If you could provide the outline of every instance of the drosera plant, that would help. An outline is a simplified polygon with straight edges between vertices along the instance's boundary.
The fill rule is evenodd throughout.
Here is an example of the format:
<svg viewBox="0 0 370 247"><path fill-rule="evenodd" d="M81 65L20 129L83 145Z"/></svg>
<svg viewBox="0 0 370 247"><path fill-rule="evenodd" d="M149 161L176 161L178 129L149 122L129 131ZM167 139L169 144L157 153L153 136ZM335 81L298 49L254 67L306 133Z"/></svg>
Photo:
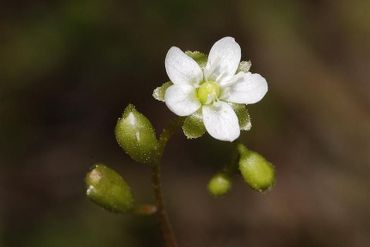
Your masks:
<svg viewBox="0 0 370 247"><path fill-rule="evenodd" d="M121 118L118 119L115 130L116 139L119 145L134 161L147 165L152 172L151 180L155 201L151 204L140 204L135 202L130 187L118 173L102 164L96 164L87 174L85 180L87 197L101 207L115 213L132 213L157 216L159 221L165 246L170 247L178 246L165 206L160 176L161 161L166 145L174 133L180 128L188 140L202 137L206 132L216 140L234 142L233 158L223 169L212 176L207 186L210 195L217 197L222 196L229 192L232 186L232 178L239 173L250 187L256 191L263 192L270 189L275 181L275 167L261 155L248 149L245 145L238 141L241 131L249 131L252 126L250 117L246 105L257 103L264 97L268 90L267 82L261 75L250 72L251 61L241 61L241 50L239 44L231 37L224 37L216 42L212 47L208 55L197 51L183 51L176 47L170 47L165 59L165 68L170 80L154 90L153 96L156 100L163 101L172 112L178 116L161 132L158 138L150 121L131 104L126 107Z"/></svg>

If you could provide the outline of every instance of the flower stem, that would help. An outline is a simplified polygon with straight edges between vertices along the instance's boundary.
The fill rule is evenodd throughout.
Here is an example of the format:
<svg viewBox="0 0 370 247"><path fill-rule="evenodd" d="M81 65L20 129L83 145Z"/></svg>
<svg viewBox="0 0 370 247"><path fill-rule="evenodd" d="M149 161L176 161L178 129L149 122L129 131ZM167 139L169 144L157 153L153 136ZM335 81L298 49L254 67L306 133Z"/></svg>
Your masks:
<svg viewBox="0 0 370 247"><path fill-rule="evenodd" d="M164 150L167 143L171 137L176 131L178 128L182 126L184 119L182 118L177 118L169 124L169 126L163 130L160 136L159 141L156 158L153 164L152 169L152 184L156 203L157 209L157 213L166 247L178 247L177 243L176 238L169 219L164 202L162 188L161 183L160 170L161 159L163 155Z"/></svg>
<svg viewBox="0 0 370 247"><path fill-rule="evenodd" d="M238 169L238 162L240 157L239 152L237 147L240 142L238 138L233 144L233 148L231 158L229 163L224 167L223 172L228 175L230 176L234 174Z"/></svg>
<svg viewBox="0 0 370 247"><path fill-rule="evenodd" d="M156 202L158 209L157 213L159 220L163 237L165 242L165 246L168 247L177 247L177 244L173 229L168 216L164 203L162 191L160 179L160 165L155 165L157 166L153 166L152 173L152 183Z"/></svg>

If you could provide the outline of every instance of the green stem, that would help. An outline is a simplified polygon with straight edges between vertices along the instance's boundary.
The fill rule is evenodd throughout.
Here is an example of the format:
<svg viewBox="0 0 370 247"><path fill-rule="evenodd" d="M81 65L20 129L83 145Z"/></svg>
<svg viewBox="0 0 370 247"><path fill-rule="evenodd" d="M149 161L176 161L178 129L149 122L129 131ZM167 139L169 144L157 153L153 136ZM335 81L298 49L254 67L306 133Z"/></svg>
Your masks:
<svg viewBox="0 0 370 247"><path fill-rule="evenodd" d="M162 232L166 247L178 247L177 242L168 215L164 202L162 189L160 175L160 165L164 150L167 143L171 137L176 131L180 127L182 126L184 119L180 117L171 122L168 127L163 130L160 136L159 141L156 158L153 164L152 169L152 184L156 203L157 207L157 213L161 227Z"/></svg>
<svg viewBox="0 0 370 247"><path fill-rule="evenodd" d="M231 158L229 163L224 167L223 171L226 175L231 176L238 170L239 153L238 148L238 144L241 142L238 140L233 143L233 148Z"/></svg>

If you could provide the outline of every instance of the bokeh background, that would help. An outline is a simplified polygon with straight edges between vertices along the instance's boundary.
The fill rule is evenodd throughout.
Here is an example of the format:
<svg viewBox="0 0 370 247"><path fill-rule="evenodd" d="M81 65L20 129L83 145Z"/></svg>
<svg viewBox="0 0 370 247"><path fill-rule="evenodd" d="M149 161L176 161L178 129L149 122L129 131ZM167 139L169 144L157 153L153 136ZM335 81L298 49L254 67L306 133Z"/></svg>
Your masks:
<svg viewBox="0 0 370 247"><path fill-rule="evenodd" d="M254 127L242 136L242 140L248 147L261 153L276 165L278 181L272 191L261 194L250 190L240 177L235 177L232 192L223 198L215 199L207 195L206 186L209 178L229 161L230 144L216 141L207 136L190 142L179 132L170 143L164 158L163 173L166 200L180 245L184 247L305 246L370 246L370 2L365 0L280 0L223 1L219 0L166 0L162 1L74 0L52 1L2 0L0 13L0 246L5 247L84 247L121 247L162 246L157 224L154 218L111 214L85 200L83 177L94 162L103 162L120 172L132 187L138 202L152 202L149 168L132 162L116 144L113 133L115 122L128 103L134 103L140 111L150 118L159 132L173 116L163 103L154 101L151 91L167 79L164 67L164 57L170 46L175 45L185 50L197 50L208 52L214 42L223 36L234 36L241 46L243 58L252 60L252 71L262 74L269 81L269 92L262 102L249 107Z"/></svg>

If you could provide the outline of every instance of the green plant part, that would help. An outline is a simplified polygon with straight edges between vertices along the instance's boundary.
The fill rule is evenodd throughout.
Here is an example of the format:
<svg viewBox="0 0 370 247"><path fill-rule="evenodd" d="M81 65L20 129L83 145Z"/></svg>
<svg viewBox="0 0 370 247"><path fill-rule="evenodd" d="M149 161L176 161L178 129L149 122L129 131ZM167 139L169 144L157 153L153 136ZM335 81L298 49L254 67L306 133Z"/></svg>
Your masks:
<svg viewBox="0 0 370 247"><path fill-rule="evenodd" d="M98 205L112 212L119 213L124 213L132 209L134 204L134 200L129 186L124 180L118 173L102 164L96 164L91 171L87 173L85 180L86 188L86 194L89 199Z"/></svg>
<svg viewBox="0 0 370 247"><path fill-rule="evenodd" d="M128 212L140 215L154 215L158 217L165 247L174 247L178 246L166 208L161 181L161 162L167 143L181 126L186 138L191 139L200 137L206 132L216 140L234 142L231 160L219 173L213 175L208 183L207 188L210 195L217 197L224 195L230 191L232 186L231 178L239 169L246 183L253 189L261 192L271 188L275 181L275 171L273 165L258 153L249 150L243 145L236 142L241 130L250 130L252 126L246 105L257 103L264 97L268 90L267 80L257 73L250 73L251 61L241 61L241 51L240 46L233 37L225 37L215 42L208 55L197 51L189 51L183 52L180 48L173 46L168 50L164 63L169 80L153 91L153 96L156 100L163 101L169 109L178 116L165 127L157 139L155 131L150 121L131 104L126 107L121 118L119 118L115 127L115 136L119 145L133 160L150 165L152 186L154 197L154 203L134 205L134 200L128 185L118 173L102 164L96 164L86 176L85 180L87 197L98 205L113 212L122 213Z"/></svg>
<svg viewBox="0 0 370 247"><path fill-rule="evenodd" d="M251 61L241 61L237 70L237 74L239 72L249 72L250 69L252 65Z"/></svg>
<svg viewBox="0 0 370 247"><path fill-rule="evenodd" d="M200 67L203 68L205 67L207 63L208 57L207 55L198 51L185 51L186 56L187 55L197 62Z"/></svg>
<svg viewBox="0 0 370 247"><path fill-rule="evenodd" d="M169 87L174 84L170 81L164 83L159 87L155 88L152 95L156 100L164 102L165 101L164 99L165 93L168 87Z"/></svg>
<svg viewBox="0 0 370 247"><path fill-rule="evenodd" d="M237 104L233 103L235 104L231 104L238 118L240 129L241 130L249 131L252 128L251 119L248 111L246 105L242 104Z"/></svg>
<svg viewBox="0 0 370 247"><path fill-rule="evenodd" d="M184 135L189 139L193 139L198 138L204 135L206 131L205 127L203 122L202 115L201 111L198 111L196 112L190 116L186 117L183 125L182 128Z"/></svg>
<svg viewBox="0 0 370 247"><path fill-rule="evenodd" d="M242 144L238 144L238 149L240 156L239 164L239 168L243 177L245 181L249 186L255 190L260 192L265 191L271 188L275 182L275 170L272 164L265 159L264 157L257 153L249 150Z"/></svg>
<svg viewBox="0 0 370 247"><path fill-rule="evenodd" d="M210 180L208 184L208 190L211 195L216 197L221 196L225 194L230 191L232 184L231 180L230 179L226 174L220 173L215 175L210 179Z"/></svg>
<svg viewBox="0 0 370 247"><path fill-rule="evenodd" d="M138 112L132 104L129 104L126 108L123 114L123 117L118 119L115 130L115 134L117 142L126 153L134 160L138 162L147 164L152 163L156 156L156 152L158 145L158 143L153 126L147 118L142 114Z"/></svg>
<svg viewBox="0 0 370 247"><path fill-rule="evenodd" d="M219 85L215 82L211 81L206 81L208 82L203 82L197 90L197 97L202 104L208 104L212 103L219 97L220 93L220 89Z"/></svg>

